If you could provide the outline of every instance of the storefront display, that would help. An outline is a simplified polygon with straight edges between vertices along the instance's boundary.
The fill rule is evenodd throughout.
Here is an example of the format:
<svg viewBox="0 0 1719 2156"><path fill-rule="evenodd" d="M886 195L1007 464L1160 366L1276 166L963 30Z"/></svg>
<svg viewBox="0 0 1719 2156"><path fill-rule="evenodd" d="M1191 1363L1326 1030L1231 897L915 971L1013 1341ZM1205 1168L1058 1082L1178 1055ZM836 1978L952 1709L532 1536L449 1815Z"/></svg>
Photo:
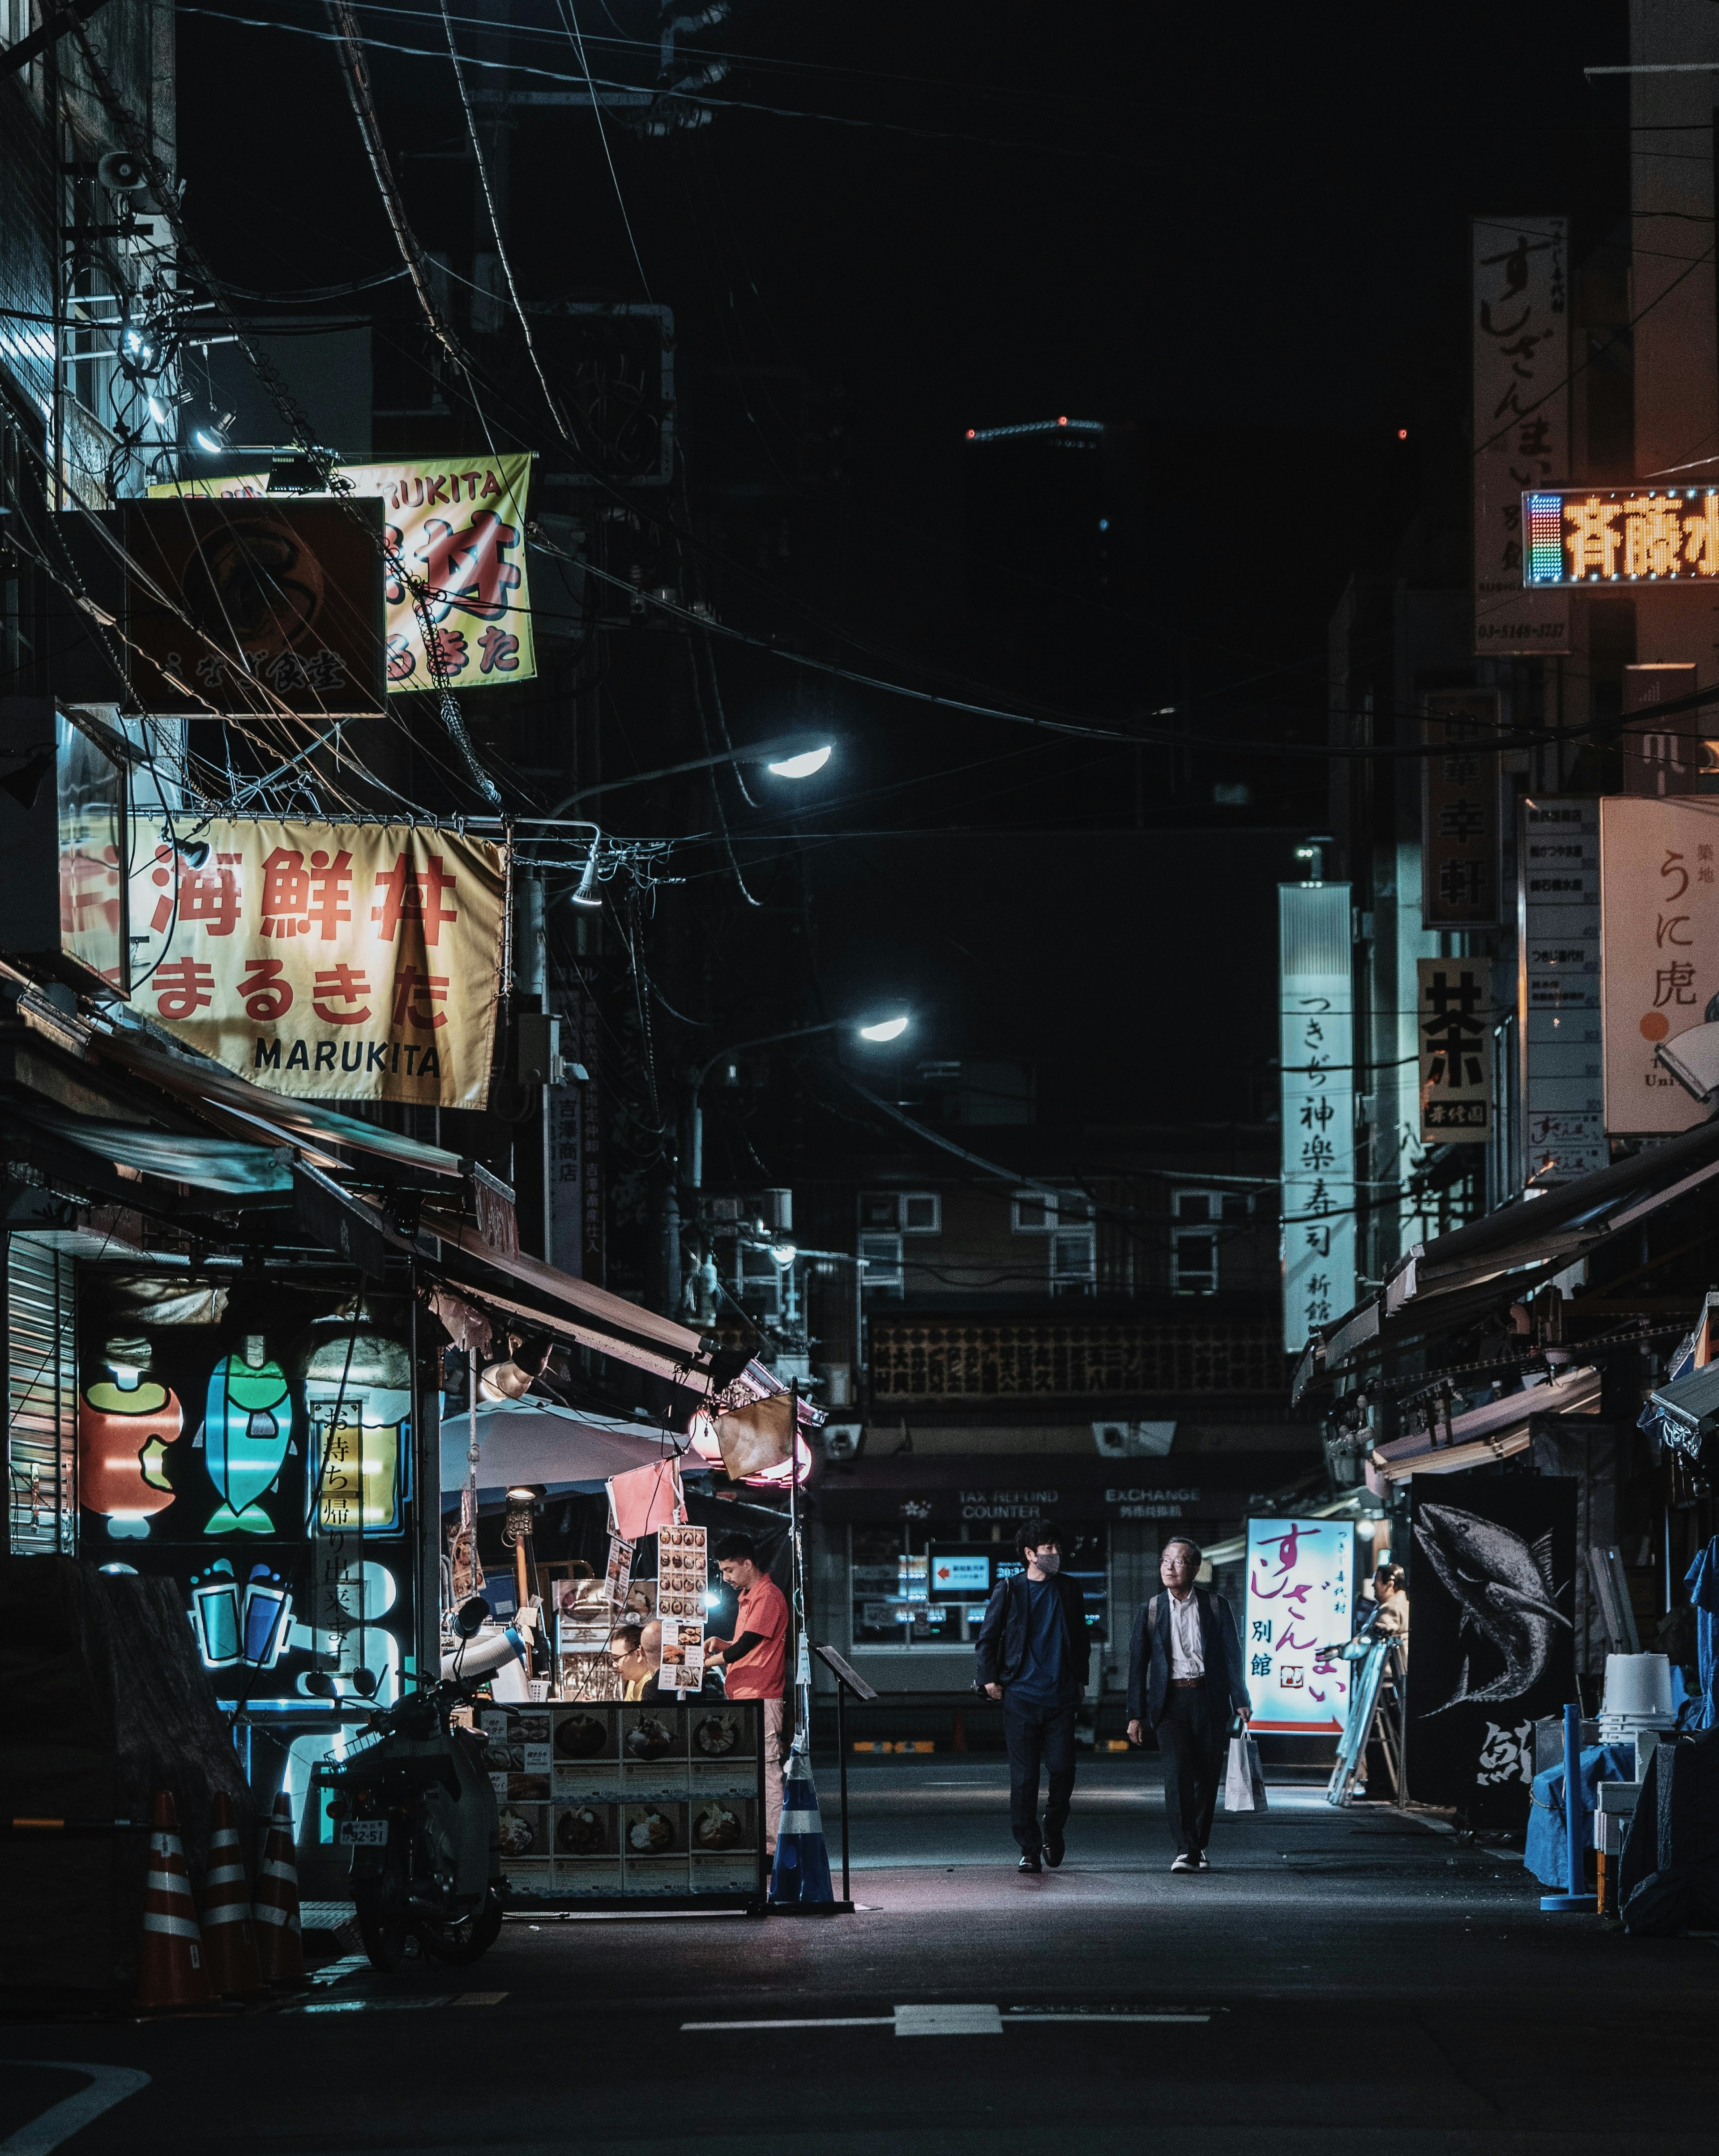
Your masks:
<svg viewBox="0 0 1719 2156"><path fill-rule="evenodd" d="M705 1620L708 1578L707 1530L700 1526L666 1526L658 1535L659 1553L657 1613L662 1625L660 1683L665 1689L697 1692L702 1686L705 1659Z"/></svg>
<svg viewBox="0 0 1719 2156"><path fill-rule="evenodd" d="M764 1808L762 1703L700 1700L685 1704L566 1704L476 1710L500 1811L505 1863L514 1906L541 1908L667 1899L762 1900L767 1875L760 1826Z"/></svg>

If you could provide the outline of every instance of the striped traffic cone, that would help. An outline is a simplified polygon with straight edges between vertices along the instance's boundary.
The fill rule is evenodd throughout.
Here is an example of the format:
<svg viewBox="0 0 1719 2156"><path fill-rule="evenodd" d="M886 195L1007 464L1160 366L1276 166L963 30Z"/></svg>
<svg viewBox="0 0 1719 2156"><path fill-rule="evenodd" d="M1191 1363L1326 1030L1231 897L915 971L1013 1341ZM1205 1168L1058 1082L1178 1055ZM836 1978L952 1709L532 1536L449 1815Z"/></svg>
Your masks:
<svg viewBox="0 0 1719 2156"><path fill-rule="evenodd" d="M259 1964L264 1982L272 1985L290 1985L300 1981L303 1973L302 1943L291 1803L285 1791L277 1793L266 1836L253 1906Z"/></svg>
<svg viewBox="0 0 1719 2156"><path fill-rule="evenodd" d="M223 1792L213 1797L208 1863L204 1884L203 1931L211 1983L218 1992L231 1995L253 1994L263 1988L245 1868L232 1801Z"/></svg>
<svg viewBox="0 0 1719 2156"><path fill-rule="evenodd" d="M803 1729L797 1733L784 1772L784 1799L779 1825L770 1895L772 1902L806 1905L834 1902L834 1897L826 1845Z"/></svg>
<svg viewBox="0 0 1719 2156"><path fill-rule="evenodd" d="M209 2004L213 1995L172 1794L162 1791L155 1799L148 1860L136 2007L149 2011Z"/></svg>

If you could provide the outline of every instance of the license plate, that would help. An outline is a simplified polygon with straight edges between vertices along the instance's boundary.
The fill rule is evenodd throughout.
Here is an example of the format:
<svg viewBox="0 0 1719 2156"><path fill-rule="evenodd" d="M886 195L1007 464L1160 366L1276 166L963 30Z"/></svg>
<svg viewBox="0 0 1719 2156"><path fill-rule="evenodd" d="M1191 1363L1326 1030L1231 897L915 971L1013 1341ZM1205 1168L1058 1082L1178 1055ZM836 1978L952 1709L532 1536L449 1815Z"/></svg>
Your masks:
<svg viewBox="0 0 1719 2156"><path fill-rule="evenodd" d="M356 1846L384 1846L388 1840L389 1822L386 1820L346 1820L337 1822L337 1842L340 1845Z"/></svg>

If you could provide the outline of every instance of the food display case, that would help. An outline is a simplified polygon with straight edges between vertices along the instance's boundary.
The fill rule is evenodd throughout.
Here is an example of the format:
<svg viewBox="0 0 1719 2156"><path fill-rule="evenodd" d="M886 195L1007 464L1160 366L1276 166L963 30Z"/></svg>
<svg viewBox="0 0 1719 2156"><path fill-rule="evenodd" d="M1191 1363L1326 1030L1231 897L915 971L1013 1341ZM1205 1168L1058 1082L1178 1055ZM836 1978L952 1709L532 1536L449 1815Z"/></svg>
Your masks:
<svg viewBox="0 0 1719 2156"><path fill-rule="evenodd" d="M762 1907L769 1878L763 1845L764 1787L762 1702L695 1697L683 1705L668 1698L632 1702L512 1704L475 1710L498 1801L510 1907L524 1913L637 1905Z"/></svg>

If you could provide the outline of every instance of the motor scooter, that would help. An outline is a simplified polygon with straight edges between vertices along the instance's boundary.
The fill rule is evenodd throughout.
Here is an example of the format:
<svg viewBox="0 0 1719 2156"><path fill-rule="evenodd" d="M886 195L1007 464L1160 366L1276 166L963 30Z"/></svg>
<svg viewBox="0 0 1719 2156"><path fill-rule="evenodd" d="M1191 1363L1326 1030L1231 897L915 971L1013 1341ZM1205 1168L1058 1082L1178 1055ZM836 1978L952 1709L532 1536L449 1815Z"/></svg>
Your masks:
<svg viewBox="0 0 1719 2156"><path fill-rule="evenodd" d="M372 1964L383 1971L398 1968L414 1936L428 1956L451 1964L472 1964L487 1950L499 1933L505 1903L498 1803L485 1764L482 1734L454 1722L453 1712L489 1675L494 1650L487 1640L473 1656L484 1667L462 1668L461 1655L490 1614L481 1598L472 1598L454 1614L459 1644L444 1659L441 1681L370 1717L364 1733L321 1778L336 1792L329 1806L338 1843L351 1847L352 1888L361 1936Z"/></svg>

